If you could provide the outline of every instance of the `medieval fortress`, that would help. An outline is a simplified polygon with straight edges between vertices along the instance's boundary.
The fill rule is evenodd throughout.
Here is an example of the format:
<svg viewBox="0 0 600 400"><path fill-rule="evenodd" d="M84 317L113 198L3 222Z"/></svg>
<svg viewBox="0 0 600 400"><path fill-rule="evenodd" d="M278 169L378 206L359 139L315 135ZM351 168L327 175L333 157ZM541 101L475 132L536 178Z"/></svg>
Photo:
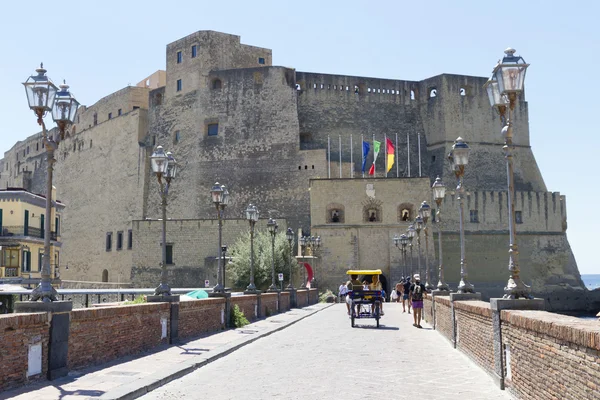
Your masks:
<svg viewBox="0 0 600 400"><path fill-rule="evenodd" d="M506 167L502 151L501 122L489 104L483 85L488 78L443 74L420 81L409 81L300 72L288 67L272 66L272 50L243 44L239 36L202 30L166 45L166 71L158 71L135 86L128 86L81 109L68 138L59 145L54 180L59 199L65 204L62 223L61 278L66 280L128 282L135 286L154 286L159 282L160 234L158 185L149 165L149 156L157 144L172 152L180 163L180 172L169 194L167 241L173 246L173 263L169 268L172 287L202 286L205 279L216 280L217 220L209 192L215 181L228 185L231 196L223 231L224 243L232 242L249 228L242 214L249 202L257 205L263 217L275 217L281 226L323 237L316 272L321 287L337 288L347 267L381 268L391 281L398 279L404 261L392 242L393 235L405 232L408 222L401 215L407 209L413 219L421 202L426 199L435 209L430 186L439 175L449 188L442 206L443 256L447 280L454 288L459 279L458 203L454 191L456 180L446 158L456 138L462 136L472 149L464 180L468 194L465 203L466 247L470 281L487 297L500 295L508 277L508 240ZM527 103L522 95L515 111L515 165L517 228L522 277L553 309L582 309L588 296L567 239L567 212L565 196L547 190L531 149ZM16 143L0 162L0 188L21 187L36 193L45 193L46 163L40 132ZM376 177L361 177L361 135L366 141L398 138L396 164L385 178L385 156L376 161ZM430 265L437 271L437 227L430 223L427 254ZM378 215L374 222L367 218L372 210ZM373 162L371 150L366 165ZM331 219L334 210L340 218ZM434 285L438 274L432 273Z"/></svg>

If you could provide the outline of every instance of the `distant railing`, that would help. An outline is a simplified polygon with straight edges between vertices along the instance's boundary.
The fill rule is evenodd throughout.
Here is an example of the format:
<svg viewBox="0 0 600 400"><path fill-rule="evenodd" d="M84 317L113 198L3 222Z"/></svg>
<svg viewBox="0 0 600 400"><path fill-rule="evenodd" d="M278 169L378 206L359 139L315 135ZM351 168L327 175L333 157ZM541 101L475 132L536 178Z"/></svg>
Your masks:
<svg viewBox="0 0 600 400"><path fill-rule="evenodd" d="M30 227L20 226L4 226L0 232L0 236L5 237L10 237L14 236L23 237L29 237L44 238L44 231L39 228L28 226ZM56 241L58 236L56 232L51 232L51 240Z"/></svg>

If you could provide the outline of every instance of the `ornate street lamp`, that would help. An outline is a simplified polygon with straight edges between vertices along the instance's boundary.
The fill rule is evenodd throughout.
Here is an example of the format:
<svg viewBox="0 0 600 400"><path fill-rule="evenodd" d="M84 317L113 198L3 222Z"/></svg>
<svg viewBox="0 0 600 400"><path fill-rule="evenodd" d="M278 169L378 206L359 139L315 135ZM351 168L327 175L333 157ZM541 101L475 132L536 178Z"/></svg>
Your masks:
<svg viewBox="0 0 600 400"><path fill-rule="evenodd" d="M423 228L423 224L424 224L422 216L419 213L415 219L414 224L417 236L417 253L418 251L417 260L418 271L419 277L421 274L421 258L420 260L421 252L421 248L420 233Z"/></svg>
<svg viewBox="0 0 600 400"><path fill-rule="evenodd" d="M294 238L294 233L292 229L293 228L288 228L286 234L286 239L288 240L289 248L289 268L290 272L289 279L289 283L287 287L288 290L296 290L294 289L292 275L293 277L292 268L292 246Z"/></svg>
<svg viewBox="0 0 600 400"><path fill-rule="evenodd" d="M428 221L431 215L431 208L429 204L425 201L423 201L419 209L419 213L423 219L423 225L425 240L425 262L426 266L425 278L426 283L425 286L428 291L434 289L430 282L430 275L428 255Z"/></svg>
<svg viewBox="0 0 600 400"><path fill-rule="evenodd" d="M215 205L218 219L218 252L222 252L222 227L224 215L224 211L229 202L229 193L225 185L221 185L217 181L210 190L212 201ZM219 256L218 258L217 283L213 288L213 293L221 293L225 292L225 264Z"/></svg>
<svg viewBox="0 0 600 400"><path fill-rule="evenodd" d="M464 224L463 220L464 208L464 194L465 194L463 182L464 169L468 162L470 149L460 136L452 146L452 150L448 158L453 163L454 171L458 181L458 185L456 189L458 195L459 205L459 225L460 235L461 257L461 279L457 289L457 293L474 293L474 286L468 281L467 266L465 255L464 236Z"/></svg>
<svg viewBox="0 0 600 400"><path fill-rule="evenodd" d="M408 237L406 234L402 234L399 236L395 233L393 240L395 246L401 251L402 257L403 266L402 271L403 276L406 277L407 268L406 265L406 246L408 245L409 241Z"/></svg>
<svg viewBox="0 0 600 400"><path fill-rule="evenodd" d="M250 278L250 282L246 289L245 293L256 293L258 292L254 283L254 250L253 246L254 234L254 229L255 225L258 220L259 214L258 209L254 205L250 204L245 211L246 215L246 219L249 221L250 227L251 249L251 263Z"/></svg>
<svg viewBox="0 0 600 400"><path fill-rule="evenodd" d="M441 212L441 208L442 202L445 196L446 189L445 185L439 176L438 176L432 186L433 194L435 200L437 205L437 210L436 214L437 218L436 223L438 231L439 262L438 273L438 277L437 290L444 291L449 291L449 287L444 281L443 261L442 250L442 231Z"/></svg>
<svg viewBox="0 0 600 400"><path fill-rule="evenodd" d="M267 223L268 230L271 235L272 249L272 283L268 290L271 291L278 291L277 287L275 283L275 267L274 248L276 233L277 235L278 225L275 219L270 218Z"/></svg>
<svg viewBox="0 0 600 400"><path fill-rule="evenodd" d="M162 218L162 240L161 245L162 249L161 276L161 283L155 290L155 296L171 296L171 289L168 284L167 267L166 223L167 217L166 218L167 200L171 180L175 178L178 166L176 161L171 152L165 153L162 146L157 146L154 152L150 157L152 169L156 175L160 188L159 192L161 196Z"/></svg>
<svg viewBox="0 0 600 400"><path fill-rule="evenodd" d="M503 148L507 166L509 233L509 263L508 267L510 275L507 285L504 290L506 299L531 298L530 287L521 282L518 256L519 252L516 240L516 224L514 204L514 190L513 147L513 128L512 115L519 95L523 90L526 71L528 65L522 57L514 55L515 49L507 48L503 60L495 66L492 76L484 86L487 91L491 106L497 110L501 117L503 125L502 133L505 139ZM506 118L507 105L508 107L508 118Z"/></svg>
<svg viewBox="0 0 600 400"><path fill-rule="evenodd" d="M414 273L414 262L413 251L413 247L412 243L416 233L416 230L414 224L410 224L408 228L407 229L407 236L410 243L409 245L410 249L410 256L411 260L410 265L410 273L409 275L411 278Z"/></svg>
<svg viewBox="0 0 600 400"><path fill-rule="evenodd" d="M52 287L50 262L51 254L51 227L53 166L55 162L54 153L58 147L58 143L63 139L69 125L74 122L79 104L69 90L69 86L63 83L59 90L46 75L47 71L41 63L40 68L36 69L37 74L29 77L24 84L30 109L34 111L38 123L42 128L42 135L47 157L47 173L46 206L45 212L47 217L47 222L44 226L44 250L40 284L32 292L31 297L32 301L40 300L45 303L57 301L57 291ZM58 129L58 135L54 138L49 137L43 118L50 111Z"/></svg>

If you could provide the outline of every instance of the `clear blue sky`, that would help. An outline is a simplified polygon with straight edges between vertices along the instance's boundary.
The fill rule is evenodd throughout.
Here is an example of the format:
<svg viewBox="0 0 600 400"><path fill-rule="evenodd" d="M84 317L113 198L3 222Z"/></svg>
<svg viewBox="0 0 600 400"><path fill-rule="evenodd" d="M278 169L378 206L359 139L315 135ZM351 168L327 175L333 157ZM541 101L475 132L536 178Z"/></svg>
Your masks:
<svg viewBox="0 0 600 400"><path fill-rule="evenodd" d="M600 46L600 2L594 1L427 1L257 1L163 1L66 0L59 2L3 2L0 23L1 51L0 72L6 90L0 98L0 114L2 120L0 152L6 151L16 142L38 131L34 116L28 109L22 83L42 60L55 83L65 78L82 104L91 105L102 97L140 80L158 69L164 69L166 44L199 30L214 30L240 35L244 43L273 49L273 64L287 66L303 71L413 80L419 80L442 73L488 76L506 47L511 46L530 63L526 83L526 96L529 103L531 144L549 190L567 195L568 217L568 237L582 273L600 273L600 263L595 255L596 237L600 218L596 203L600 198L598 175L592 164L599 161L600 138L598 134L600 81L596 79Z"/></svg>

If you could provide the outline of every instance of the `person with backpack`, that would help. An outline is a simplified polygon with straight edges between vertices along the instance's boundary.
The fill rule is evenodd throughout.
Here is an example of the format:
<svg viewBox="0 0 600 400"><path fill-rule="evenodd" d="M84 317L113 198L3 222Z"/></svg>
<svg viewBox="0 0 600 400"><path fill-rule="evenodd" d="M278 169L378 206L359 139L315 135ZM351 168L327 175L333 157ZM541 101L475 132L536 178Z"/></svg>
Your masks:
<svg viewBox="0 0 600 400"><path fill-rule="evenodd" d="M412 304L413 310L414 326L418 328L423 328L420 324L422 316L423 302L424 297L426 297L426 290L425 285L420 282L420 274L414 274L415 283L411 285L409 291L410 297Z"/></svg>

